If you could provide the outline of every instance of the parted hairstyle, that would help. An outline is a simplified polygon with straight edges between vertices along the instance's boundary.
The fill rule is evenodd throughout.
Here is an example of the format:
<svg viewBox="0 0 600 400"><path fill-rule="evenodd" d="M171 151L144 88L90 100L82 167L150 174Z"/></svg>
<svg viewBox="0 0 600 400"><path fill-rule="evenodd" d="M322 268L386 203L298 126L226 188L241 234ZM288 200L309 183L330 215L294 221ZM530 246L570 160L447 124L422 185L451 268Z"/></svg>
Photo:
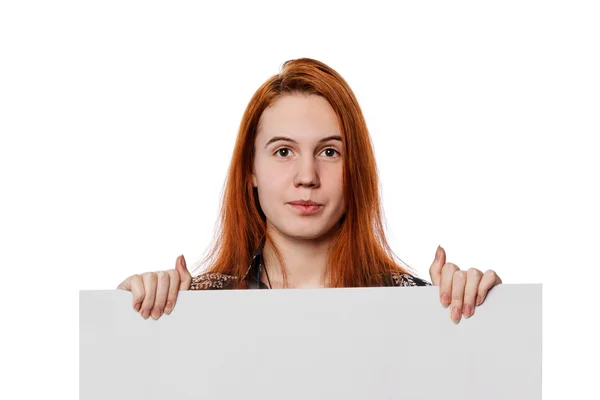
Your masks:
<svg viewBox="0 0 600 400"><path fill-rule="evenodd" d="M379 183L375 158L370 136L361 109L353 92L345 80L333 69L322 62L308 58L300 58L284 62L279 73L270 77L253 95L243 114L222 194L220 212L212 244L202 263L208 266L204 272L219 273L239 277L237 288L242 289L248 287L243 279L254 251L268 240L273 246L275 254L281 264L284 282L287 282L284 264L280 253L267 233L265 216L260 207L257 190L253 187L251 177L255 152L254 145L262 113L279 98L286 95L320 95L329 102L337 116L343 148L343 193L345 200L346 210L333 237L327 260L328 287L359 287L384 286L388 283L392 272L416 275L394 253L387 242L379 193Z"/></svg>

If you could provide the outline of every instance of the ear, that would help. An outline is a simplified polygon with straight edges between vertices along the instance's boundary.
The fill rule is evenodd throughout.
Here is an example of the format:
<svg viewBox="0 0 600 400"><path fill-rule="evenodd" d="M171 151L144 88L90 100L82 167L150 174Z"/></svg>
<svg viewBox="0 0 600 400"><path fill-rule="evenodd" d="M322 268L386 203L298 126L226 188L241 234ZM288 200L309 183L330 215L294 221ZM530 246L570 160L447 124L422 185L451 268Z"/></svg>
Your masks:
<svg viewBox="0 0 600 400"><path fill-rule="evenodd" d="M257 187L258 186L257 183L256 177L254 173L252 173L252 183L253 187Z"/></svg>

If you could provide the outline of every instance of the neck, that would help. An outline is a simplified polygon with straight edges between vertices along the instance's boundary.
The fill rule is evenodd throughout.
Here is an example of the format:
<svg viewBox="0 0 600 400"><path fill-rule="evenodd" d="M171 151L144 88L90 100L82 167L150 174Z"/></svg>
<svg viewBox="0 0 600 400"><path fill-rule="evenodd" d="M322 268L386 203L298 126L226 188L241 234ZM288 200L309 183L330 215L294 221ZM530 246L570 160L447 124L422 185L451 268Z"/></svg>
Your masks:
<svg viewBox="0 0 600 400"><path fill-rule="evenodd" d="M269 232L282 257L285 267L285 272L287 279L287 286L286 286L281 266L275 254L271 241L266 241L263 250L264 267L261 279L265 282L270 282L272 288L322 288L327 286L327 258L332 239L329 237L310 240L289 238L277 233ZM266 277L268 273L268 281Z"/></svg>

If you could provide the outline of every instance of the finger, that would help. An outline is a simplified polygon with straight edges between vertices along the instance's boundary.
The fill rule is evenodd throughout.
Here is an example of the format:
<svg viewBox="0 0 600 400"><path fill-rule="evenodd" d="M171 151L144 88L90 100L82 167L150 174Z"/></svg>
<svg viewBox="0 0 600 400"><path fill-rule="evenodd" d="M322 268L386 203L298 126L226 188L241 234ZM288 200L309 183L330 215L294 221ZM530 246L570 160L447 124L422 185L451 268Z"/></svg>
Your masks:
<svg viewBox="0 0 600 400"><path fill-rule="evenodd" d="M145 295L145 290L142 278L140 275L136 274L131 277L131 289L133 300L133 308L137 311L139 311L143 302Z"/></svg>
<svg viewBox="0 0 600 400"><path fill-rule="evenodd" d="M470 268L466 274L466 280L464 300L462 312L464 317L468 318L473 315L475 308L475 304L479 286L483 273L479 270L474 268Z"/></svg>
<svg viewBox="0 0 600 400"><path fill-rule="evenodd" d="M167 271L170 278L170 284L168 293L167 300L164 312L169 315L173 309L175 305L180 285L180 280L179 273L175 269L171 269Z"/></svg>
<svg viewBox="0 0 600 400"><path fill-rule="evenodd" d="M157 282L157 275L153 272L148 272L141 275L146 294L143 301L141 306L140 313L144 319L147 319L154 305L155 298L156 294Z"/></svg>
<svg viewBox="0 0 600 400"><path fill-rule="evenodd" d="M466 281L466 271L459 270L454 273L452 281L452 303L450 309L450 317L454 323L458 323L461 318L463 306Z"/></svg>
<svg viewBox="0 0 600 400"><path fill-rule="evenodd" d="M481 305L484 301L487 296L488 292L492 287L502 283L501 280L494 270L487 270L483 275L479 287L478 292L478 296L476 302L477 305Z"/></svg>
<svg viewBox="0 0 600 400"><path fill-rule="evenodd" d="M452 282L454 273L459 270L458 266L452 263L445 263L443 267L441 272L440 291L440 300L443 306L446 307L451 303L452 287Z"/></svg>
<svg viewBox="0 0 600 400"><path fill-rule="evenodd" d="M118 291L119 289L122 290L131 291L131 279L132 277L130 276L118 285L117 287Z"/></svg>
<svg viewBox="0 0 600 400"><path fill-rule="evenodd" d="M170 284L170 278L169 274L165 271L160 271L156 273L157 277L157 286L156 295L153 307L151 311L151 315L154 320L157 320L162 314L165 307L166 302Z"/></svg>
<svg viewBox="0 0 600 400"><path fill-rule="evenodd" d="M441 276L441 271L443 267L446 262L446 257L445 250L439 245L436 251L435 258L430 267L429 272L432 282L433 286L437 286L440 284Z"/></svg>
<svg viewBox="0 0 600 400"><path fill-rule="evenodd" d="M176 263L176 269L179 274L180 278L180 283L179 290L189 290L191 283L192 279L191 275L187 269L185 259L183 255L182 255L177 258Z"/></svg>

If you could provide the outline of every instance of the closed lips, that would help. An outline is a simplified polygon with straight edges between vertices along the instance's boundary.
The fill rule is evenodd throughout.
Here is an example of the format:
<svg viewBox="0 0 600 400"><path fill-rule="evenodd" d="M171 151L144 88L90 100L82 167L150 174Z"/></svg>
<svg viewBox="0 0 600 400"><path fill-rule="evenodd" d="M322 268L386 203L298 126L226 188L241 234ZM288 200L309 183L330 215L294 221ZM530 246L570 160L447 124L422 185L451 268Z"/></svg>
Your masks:
<svg viewBox="0 0 600 400"><path fill-rule="evenodd" d="M293 205L312 206L320 206L321 204L311 201L294 201L292 202L289 203Z"/></svg>

